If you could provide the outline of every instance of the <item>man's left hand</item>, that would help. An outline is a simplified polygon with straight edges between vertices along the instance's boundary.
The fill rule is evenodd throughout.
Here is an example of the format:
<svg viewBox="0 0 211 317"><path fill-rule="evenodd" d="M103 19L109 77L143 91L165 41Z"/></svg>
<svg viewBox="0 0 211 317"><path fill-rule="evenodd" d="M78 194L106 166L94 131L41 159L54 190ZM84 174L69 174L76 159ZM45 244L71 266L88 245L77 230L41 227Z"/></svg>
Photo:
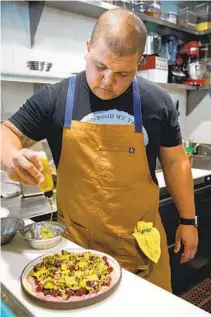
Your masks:
<svg viewBox="0 0 211 317"><path fill-rule="evenodd" d="M197 228L191 225L184 225L180 224L177 229L175 239L175 245L174 252L177 253L180 251L182 243L184 247L184 251L181 257L181 261L179 262L183 263L187 262L194 258L195 254L196 254L198 243L198 232Z"/></svg>

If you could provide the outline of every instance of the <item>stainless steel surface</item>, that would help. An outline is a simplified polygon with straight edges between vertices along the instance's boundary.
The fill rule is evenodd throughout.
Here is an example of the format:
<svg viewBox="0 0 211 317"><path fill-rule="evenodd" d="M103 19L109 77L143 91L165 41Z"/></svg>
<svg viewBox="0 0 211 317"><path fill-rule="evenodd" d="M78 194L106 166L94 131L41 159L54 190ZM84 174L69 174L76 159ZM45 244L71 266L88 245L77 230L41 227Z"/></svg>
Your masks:
<svg viewBox="0 0 211 317"><path fill-rule="evenodd" d="M24 223L22 220L15 218L9 217L7 218L2 218L1 221L1 245L3 245L9 243L15 236L19 230L23 229L24 225Z"/></svg>
<svg viewBox="0 0 211 317"><path fill-rule="evenodd" d="M52 69L53 64L48 62L40 61L27 61L27 67L31 70L42 71L46 72L50 71L51 67Z"/></svg>
<svg viewBox="0 0 211 317"><path fill-rule="evenodd" d="M35 196L43 194L43 193L38 186L29 186L21 184L20 183L21 193L23 197L28 197Z"/></svg>
<svg viewBox="0 0 211 317"><path fill-rule="evenodd" d="M159 34L152 32L151 32L147 34L147 36L145 48L143 54L144 55L153 55L159 53L159 52L161 49L161 36Z"/></svg>
<svg viewBox="0 0 211 317"><path fill-rule="evenodd" d="M211 174L211 157L209 156L197 155L193 155L192 160L192 167L195 168L205 170L210 170L210 176Z"/></svg>
<svg viewBox="0 0 211 317"><path fill-rule="evenodd" d="M51 210L48 202L44 195L40 195L42 196L37 196L24 198L20 196L18 197L11 198L5 199L1 198L1 205L6 208L10 211L10 215L11 217L15 217L21 219L25 219L32 218L38 216L49 214L49 218L50 216ZM55 212L57 209L55 195L53 198L54 203L53 206Z"/></svg>
<svg viewBox="0 0 211 317"><path fill-rule="evenodd" d="M55 246L60 242L62 238L62 234L64 233L65 227L64 225L57 222L52 221L51 223L48 221L44 221L42 222L34 223L25 227L23 227L25 228L18 233L28 242L29 246L35 249L39 249L39 250L51 248ZM49 238L42 238L41 233L41 229L43 228L48 228L48 232L52 232L54 236L55 237Z"/></svg>
<svg viewBox="0 0 211 317"><path fill-rule="evenodd" d="M205 62L197 62L193 63L189 63L188 66L188 72L191 79L196 80L200 80L204 79L205 74L207 69L207 66Z"/></svg>
<svg viewBox="0 0 211 317"><path fill-rule="evenodd" d="M1 298L4 302L14 314L17 317L33 317L33 316L18 300L2 283L0 284L1 290ZM3 317L3 313L2 316ZM9 317L9 315L7 316Z"/></svg>
<svg viewBox="0 0 211 317"><path fill-rule="evenodd" d="M20 185L11 181L7 182L1 182L1 197L6 198L12 197L19 196L21 191L20 186Z"/></svg>
<svg viewBox="0 0 211 317"><path fill-rule="evenodd" d="M6 198L17 196L21 195L20 194L21 189L20 188L20 184L16 182L11 181L5 171L0 170L1 184L1 197Z"/></svg>
<svg viewBox="0 0 211 317"><path fill-rule="evenodd" d="M211 158L211 143L210 145L202 143L196 143L198 144L194 145L194 153L197 153L197 155L208 156L210 156Z"/></svg>

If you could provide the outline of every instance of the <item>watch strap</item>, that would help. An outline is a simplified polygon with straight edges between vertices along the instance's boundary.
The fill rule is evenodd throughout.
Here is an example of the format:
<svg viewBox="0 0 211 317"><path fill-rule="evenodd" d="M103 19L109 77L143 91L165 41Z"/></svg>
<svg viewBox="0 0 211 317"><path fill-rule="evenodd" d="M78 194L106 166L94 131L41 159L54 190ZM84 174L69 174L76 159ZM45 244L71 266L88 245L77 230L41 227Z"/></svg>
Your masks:
<svg viewBox="0 0 211 317"><path fill-rule="evenodd" d="M194 218L190 219L184 218L180 218L180 224L187 225L193 225L197 227L198 225L198 218L196 215Z"/></svg>

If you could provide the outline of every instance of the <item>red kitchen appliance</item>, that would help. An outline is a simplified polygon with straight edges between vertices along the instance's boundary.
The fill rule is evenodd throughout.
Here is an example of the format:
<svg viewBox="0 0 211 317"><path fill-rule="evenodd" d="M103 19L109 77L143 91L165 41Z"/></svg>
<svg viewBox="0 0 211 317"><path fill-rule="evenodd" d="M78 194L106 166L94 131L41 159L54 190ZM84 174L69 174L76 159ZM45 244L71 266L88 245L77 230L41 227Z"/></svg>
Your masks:
<svg viewBox="0 0 211 317"><path fill-rule="evenodd" d="M168 81L168 59L157 57L159 56L146 56L140 63L137 70L137 74L144 78L153 82L163 83L167 83Z"/></svg>
<svg viewBox="0 0 211 317"><path fill-rule="evenodd" d="M185 76L183 76L183 80L184 84L189 85L200 86L205 84L205 80L204 79L206 72L206 63L202 60L200 60L200 43L196 41L192 41L182 45L178 50L177 54L176 65Z"/></svg>

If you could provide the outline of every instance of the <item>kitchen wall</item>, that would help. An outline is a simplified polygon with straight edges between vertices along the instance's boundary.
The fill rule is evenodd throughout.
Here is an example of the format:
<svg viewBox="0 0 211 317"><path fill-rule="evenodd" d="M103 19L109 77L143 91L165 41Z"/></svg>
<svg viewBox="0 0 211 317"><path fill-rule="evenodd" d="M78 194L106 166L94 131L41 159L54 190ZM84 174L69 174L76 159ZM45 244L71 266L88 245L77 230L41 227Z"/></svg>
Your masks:
<svg viewBox="0 0 211 317"><path fill-rule="evenodd" d="M178 118L182 133L184 139L186 139L187 135L186 134L186 106L187 96L187 92L186 90L174 87L170 87L170 85L167 86L169 88L165 88L165 85L163 85L161 84L160 86L165 89L172 99L172 100L175 106L178 99L179 103L179 116Z"/></svg>
<svg viewBox="0 0 211 317"><path fill-rule="evenodd" d="M207 94L188 116L185 119L185 135L190 138L194 140L194 142L199 143L204 143L211 144L211 98L210 94Z"/></svg>
<svg viewBox="0 0 211 317"><path fill-rule="evenodd" d="M2 52L1 56L2 64L2 72L33 73L27 69L26 60L41 60L53 62L53 67L49 74L57 76L67 76L72 72L78 72L84 68L84 56L86 49L86 40L90 38L91 32L96 21L95 19L51 8L45 7L38 27L33 48L30 47L29 11L27 2L2 2Z"/></svg>
<svg viewBox="0 0 211 317"><path fill-rule="evenodd" d="M11 114L18 110L20 106L22 106L26 99L30 97L33 93L34 92L34 88L33 84L29 83L30 84L26 83L12 82L2 81L1 84L1 116L11 113Z"/></svg>
<svg viewBox="0 0 211 317"><path fill-rule="evenodd" d="M41 60L53 62L53 67L49 75L60 77L66 77L72 72L77 72L84 69L84 56L86 49L86 40L90 38L90 34L97 19L95 19L63 11L45 7L36 35L33 49L30 45L29 17L28 6L26 2L15 2L10 1L1 3L2 14L1 41L1 71L24 74L38 74L29 70L26 65L26 60ZM175 104L178 99L180 106L180 114L179 119L184 138L193 137L198 142L204 140L208 143L211 143L209 135L211 135L211 116L210 97L205 97L190 115L186 118L186 90L167 87L168 91L172 98ZM17 110L29 96L33 94L34 90L33 84L10 82L2 82L2 99L4 112L13 112Z"/></svg>

